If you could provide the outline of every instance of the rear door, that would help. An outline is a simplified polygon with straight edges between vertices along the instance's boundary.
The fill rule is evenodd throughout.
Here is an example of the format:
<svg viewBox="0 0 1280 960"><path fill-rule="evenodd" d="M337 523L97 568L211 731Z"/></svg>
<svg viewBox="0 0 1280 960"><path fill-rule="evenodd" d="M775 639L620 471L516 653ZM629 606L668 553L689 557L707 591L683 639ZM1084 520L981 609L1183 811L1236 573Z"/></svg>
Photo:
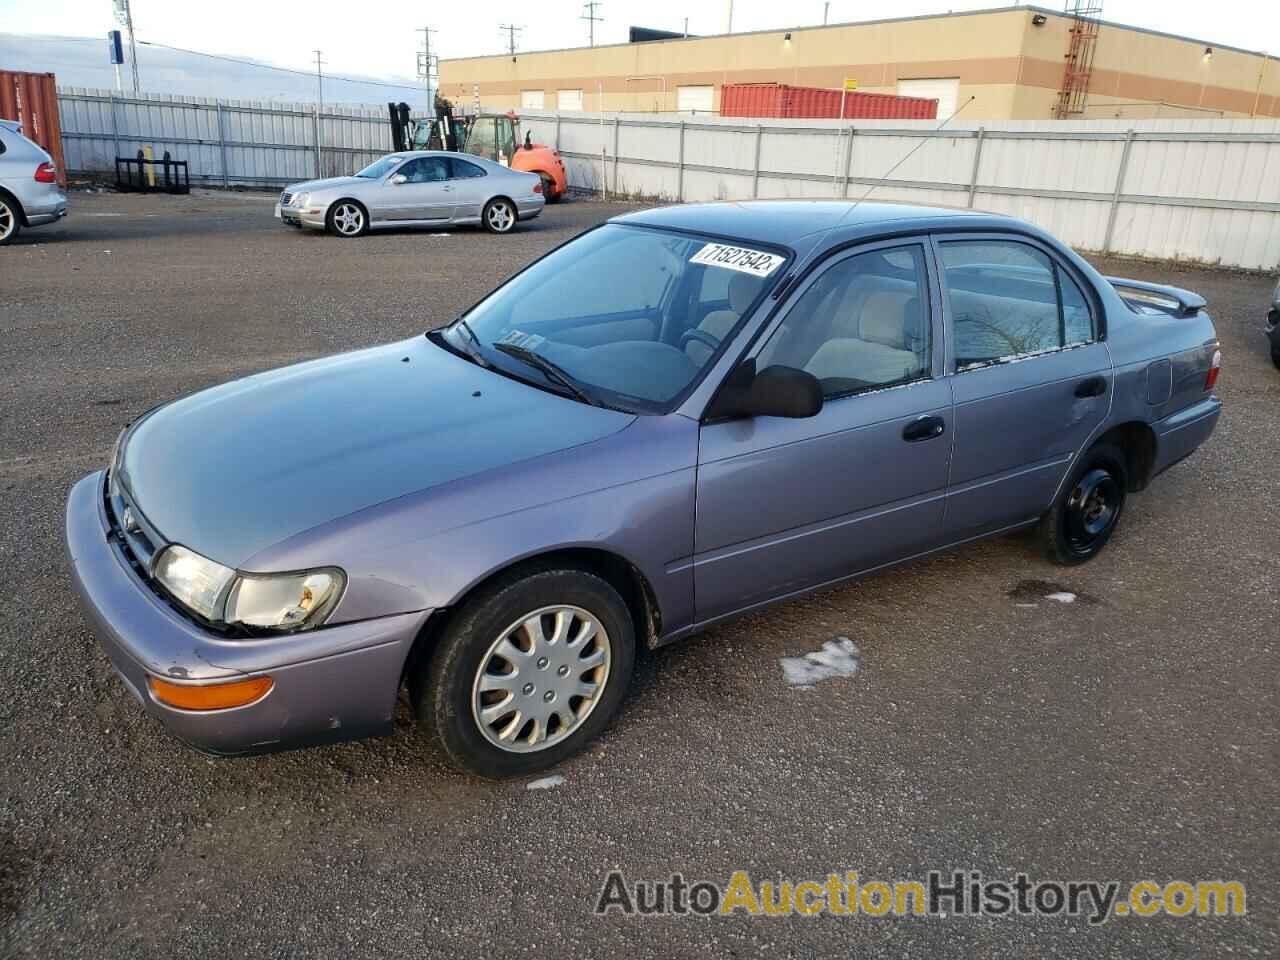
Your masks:
<svg viewBox="0 0 1280 960"><path fill-rule="evenodd" d="M1050 248L1026 236L996 235L935 236L948 336L947 365L953 374L955 433L947 506L947 537L952 541L1032 520L1047 510L1073 459L1108 413L1112 387L1112 369L1108 349L1100 337L1100 307L1084 294L1089 284Z"/></svg>
<svg viewBox="0 0 1280 960"><path fill-rule="evenodd" d="M950 381L943 376L937 291L929 273L929 249L925 240L896 241L840 254L806 281L763 337L756 368L777 364L808 370L823 384L824 408L807 420L759 417L703 424L700 434L694 569L697 617L704 621L917 554L940 544L951 439Z"/></svg>

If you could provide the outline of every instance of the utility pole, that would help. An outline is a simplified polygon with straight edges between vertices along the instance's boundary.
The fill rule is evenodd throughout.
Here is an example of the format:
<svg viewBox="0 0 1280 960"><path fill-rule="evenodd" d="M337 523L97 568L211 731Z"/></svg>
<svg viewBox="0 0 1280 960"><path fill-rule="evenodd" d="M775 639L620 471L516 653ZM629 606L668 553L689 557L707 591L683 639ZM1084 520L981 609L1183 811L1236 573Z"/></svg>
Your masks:
<svg viewBox="0 0 1280 960"><path fill-rule="evenodd" d="M824 26L828 24L830 2L824 2L824 7L823 24Z"/></svg>
<svg viewBox="0 0 1280 960"><path fill-rule="evenodd" d="M126 27L129 41L133 91L136 96L140 90L139 74L137 61L135 31L131 13L130 0L113 0L114 15L118 23Z"/></svg>
<svg viewBox="0 0 1280 960"><path fill-rule="evenodd" d="M594 24L597 22L603 22L604 18L596 14L597 9L603 5L601 0L590 0L583 5L586 12L578 18L588 21L589 27L589 45L594 47Z"/></svg>
<svg viewBox="0 0 1280 960"><path fill-rule="evenodd" d="M318 94L318 109L323 107L323 91L322 66L324 62L321 57L322 51L316 48L314 51L317 70Z"/></svg>
<svg viewBox="0 0 1280 960"><path fill-rule="evenodd" d="M731 35L733 28L733 0L728 0L728 14L727 33Z"/></svg>
<svg viewBox="0 0 1280 960"><path fill-rule="evenodd" d="M418 59L417 72L418 78L425 82L427 90L428 101L433 103L431 83L433 68L432 55L430 50L431 44L430 38L433 33L437 32L434 28L424 27L415 31L423 34L423 50L418 53Z"/></svg>
<svg viewBox="0 0 1280 960"><path fill-rule="evenodd" d="M524 27L515 25L502 24L499 29L508 33L508 51L510 55L514 57L516 53L516 34L523 31Z"/></svg>

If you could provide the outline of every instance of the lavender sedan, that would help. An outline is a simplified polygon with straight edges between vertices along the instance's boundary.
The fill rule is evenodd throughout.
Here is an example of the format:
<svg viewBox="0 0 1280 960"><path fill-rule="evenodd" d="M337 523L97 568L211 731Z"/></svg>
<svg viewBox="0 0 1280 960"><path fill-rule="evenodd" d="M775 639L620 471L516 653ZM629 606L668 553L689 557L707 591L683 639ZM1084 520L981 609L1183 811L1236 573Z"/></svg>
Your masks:
<svg viewBox="0 0 1280 960"><path fill-rule="evenodd" d="M85 478L71 490L65 526L74 575L88 615L129 691L179 738L217 754L251 752L388 732L401 686L454 763L488 777L520 775L556 764L598 734L620 708L638 644L666 645L720 620L981 537L1034 526L1050 560L1072 565L1097 555L1116 527L1127 498L1207 439L1218 420L1219 343L1201 297L1171 287L1105 278L1059 242L1024 222L984 214L873 203L763 202L681 206L626 215L581 235L517 274L443 331L249 377L161 405L124 430L108 469Z"/></svg>

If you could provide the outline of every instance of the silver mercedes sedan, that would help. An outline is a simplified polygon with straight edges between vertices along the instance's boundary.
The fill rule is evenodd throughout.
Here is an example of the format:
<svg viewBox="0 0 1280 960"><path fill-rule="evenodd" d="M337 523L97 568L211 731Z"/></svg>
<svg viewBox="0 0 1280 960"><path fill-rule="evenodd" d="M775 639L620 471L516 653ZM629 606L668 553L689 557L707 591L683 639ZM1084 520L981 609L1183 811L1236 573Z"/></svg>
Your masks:
<svg viewBox="0 0 1280 960"><path fill-rule="evenodd" d="M542 212L545 202L541 180L537 174L516 171L482 158L437 151L408 151L385 156L351 176L308 181L288 186L280 196L274 213L285 225L327 230L338 237L359 237L371 229L400 226L451 226L479 224L492 233L509 233L518 221L532 219Z"/></svg>

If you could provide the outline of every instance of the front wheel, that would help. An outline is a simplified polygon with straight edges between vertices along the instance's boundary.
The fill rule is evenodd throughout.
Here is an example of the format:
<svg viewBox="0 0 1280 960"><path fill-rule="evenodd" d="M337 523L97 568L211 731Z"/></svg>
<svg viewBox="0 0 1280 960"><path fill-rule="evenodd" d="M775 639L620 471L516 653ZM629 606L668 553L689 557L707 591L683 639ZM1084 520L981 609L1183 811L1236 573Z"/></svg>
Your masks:
<svg viewBox="0 0 1280 960"><path fill-rule="evenodd" d="M635 632L629 610L617 591L602 578L582 570L548 567L501 579L465 603L449 621L433 653L410 672L410 695L419 722L430 725L450 760L458 767L486 778L524 776L550 767L577 752L602 731L619 708L631 676L635 654Z"/></svg>
<svg viewBox="0 0 1280 960"><path fill-rule="evenodd" d="M541 176L545 203L550 204L555 204L561 201L563 194L557 190L556 182L550 175L542 174Z"/></svg>
<svg viewBox="0 0 1280 960"><path fill-rule="evenodd" d="M7 244L17 237L21 229L21 220L16 205L4 196L0 196L0 245Z"/></svg>
<svg viewBox="0 0 1280 960"><path fill-rule="evenodd" d="M368 230L368 215L362 205L354 201L344 200L332 205L326 216L326 223L330 232L339 237L346 238L360 237Z"/></svg>
<svg viewBox="0 0 1280 960"><path fill-rule="evenodd" d="M1280 368L1280 348L1272 348L1271 353L1271 357L1273 362L1277 368Z"/></svg>
<svg viewBox="0 0 1280 960"><path fill-rule="evenodd" d="M1100 552L1109 540L1120 518L1125 501L1128 480L1123 452L1110 445L1099 445L1090 450L1081 460L1052 508L1041 520L1039 534L1046 556L1052 561L1061 565L1076 565L1090 560Z"/></svg>
<svg viewBox="0 0 1280 960"><path fill-rule="evenodd" d="M518 219L517 212L512 202L500 197L487 202L482 214L482 221L485 229L492 233L503 234L510 232L514 227Z"/></svg>

